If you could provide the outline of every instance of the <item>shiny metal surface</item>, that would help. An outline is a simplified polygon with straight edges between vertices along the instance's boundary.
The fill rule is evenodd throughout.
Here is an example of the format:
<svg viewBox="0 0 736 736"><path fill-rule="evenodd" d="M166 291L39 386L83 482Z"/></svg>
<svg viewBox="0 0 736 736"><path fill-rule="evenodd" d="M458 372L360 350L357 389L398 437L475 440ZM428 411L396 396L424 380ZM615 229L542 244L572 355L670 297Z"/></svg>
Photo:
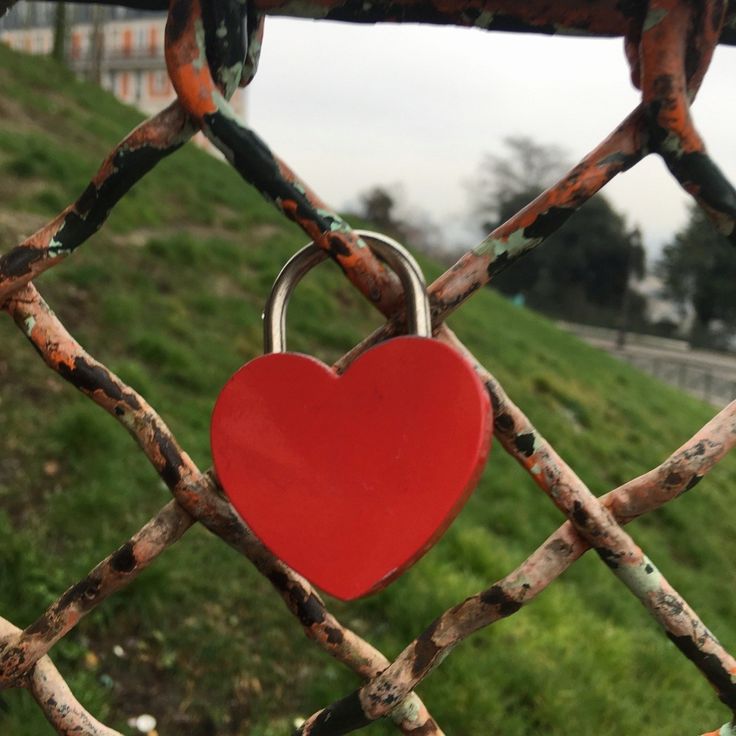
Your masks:
<svg viewBox="0 0 736 736"><path fill-rule="evenodd" d="M424 337L431 337L432 331L430 312L425 280L420 267L408 250L395 240L385 235L373 231L355 230L357 234L367 242L371 250L390 266L399 278L403 287L407 316L407 328L409 333ZM264 308L264 353L286 352L286 312L291 294L305 274L328 257L327 253L312 241L295 254L285 265L277 276Z"/></svg>

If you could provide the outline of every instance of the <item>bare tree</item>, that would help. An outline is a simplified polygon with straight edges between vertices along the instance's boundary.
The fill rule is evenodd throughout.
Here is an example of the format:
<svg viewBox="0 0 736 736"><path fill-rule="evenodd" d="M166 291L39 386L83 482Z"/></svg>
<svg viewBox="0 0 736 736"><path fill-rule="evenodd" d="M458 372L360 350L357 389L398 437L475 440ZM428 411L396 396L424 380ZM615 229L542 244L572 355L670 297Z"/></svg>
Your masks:
<svg viewBox="0 0 736 736"><path fill-rule="evenodd" d="M519 202L520 195L531 199L561 176L568 167L564 150L556 145L541 144L525 136L509 136L503 140L505 149L504 153L486 153L478 168L478 172L469 184L474 209L484 230L489 230L489 223L498 223L500 213L507 210L510 202Z"/></svg>

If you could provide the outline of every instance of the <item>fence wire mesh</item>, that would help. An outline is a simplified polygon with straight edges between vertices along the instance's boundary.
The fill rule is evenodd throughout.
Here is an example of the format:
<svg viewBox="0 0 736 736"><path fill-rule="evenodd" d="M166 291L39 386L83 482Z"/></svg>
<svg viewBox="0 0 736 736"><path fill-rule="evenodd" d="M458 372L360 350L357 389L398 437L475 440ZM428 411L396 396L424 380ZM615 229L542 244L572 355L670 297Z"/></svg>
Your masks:
<svg viewBox="0 0 736 736"><path fill-rule="evenodd" d="M118 733L95 720L77 701L47 655L52 646L107 597L127 585L197 521L250 560L270 582L314 642L365 680L361 688L311 716L298 730L302 736L348 733L387 715L403 733L416 736L443 733L413 689L461 641L479 629L518 612L591 547L659 623L673 643L698 668L730 711L736 710L736 661L624 530L624 524L672 500L695 485L736 443L736 402L727 406L661 465L597 499L442 321L496 274L539 244L609 181L651 153L659 154L680 184L703 207L720 231L736 243L736 192L709 157L688 113L718 43L736 44L736 5L714 0L657 0L623 3L606 0L585 3L495 0L481 6L464 0L420 4L407 0L368 4L329 0L206 0L170 0L165 55L178 101L131 132L109 155L82 195L56 218L0 258L0 302L49 367L117 419L132 436L173 494L173 500L127 541L68 589L24 631L0 618L0 684L28 688L58 733L109 736ZM558 182L493 232L429 287L436 337L457 349L474 365L493 402L496 437L566 517L566 521L513 572L443 613L392 661L335 618L309 583L269 553L231 508L212 473L198 469L151 405L81 347L50 309L31 280L62 261L101 227L112 208L139 179L201 129L241 174L336 261L351 281L389 320L335 365L339 371L369 346L398 332L402 322L400 291L396 279L382 267L347 224L331 210L231 112L227 99L256 74L265 14L297 15L357 22L385 20L440 23L542 33L572 33L623 37L633 82L641 92L641 103L609 136ZM736 735L736 719L709 735ZM164 10L162 0L154 0L144 6Z"/></svg>

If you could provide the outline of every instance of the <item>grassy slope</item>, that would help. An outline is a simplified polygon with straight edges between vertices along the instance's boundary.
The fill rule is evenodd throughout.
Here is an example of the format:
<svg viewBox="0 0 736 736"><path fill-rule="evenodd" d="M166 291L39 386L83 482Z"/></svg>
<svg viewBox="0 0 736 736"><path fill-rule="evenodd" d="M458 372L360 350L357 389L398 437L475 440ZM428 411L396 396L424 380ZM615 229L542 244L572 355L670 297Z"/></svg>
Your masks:
<svg viewBox="0 0 736 736"><path fill-rule="evenodd" d="M199 464L208 466L208 418L217 391L237 366L260 351L260 309L277 268L305 238L284 223L225 166L189 147L161 166L115 211L107 227L68 261L37 281L42 292L82 345L149 398ZM160 734L287 734L293 720L355 687L355 678L313 648L251 565L201 529L194 529L128 588L91 615L51 653L77 694L94 712L127 734L126 718L147 711L159 717ZM697 734L728 717L702 680L598 560L589 555L526 610L465 642L419 690L450 734ZM43 365L10 320L0 320L0 614L25 627L54 598L141 525L168 500L168 493L120 427ZM452 325L597 494L660 462L710 416L707 407L560 333L544 320L484 291L452 319ZM0 232L5 250L79 192L110 145L138 120L136 114L44 62L27 60L0 49L0 187ZM560 521L559 514L499 448L495 448L481 485L445 538L397 584L362 603L333 606L344 621L393 656L443 609L484 586L517 565ZM632 534L725 642L736 649L733 615L734 553L732 490L736 467L730 459L680 502L632 525ZM352 345L379 320L328 265L300 285L289 319L290 346L330 360ZM26 694L10 690L0 700L0 732L26 736L51 732Z"/></svg>

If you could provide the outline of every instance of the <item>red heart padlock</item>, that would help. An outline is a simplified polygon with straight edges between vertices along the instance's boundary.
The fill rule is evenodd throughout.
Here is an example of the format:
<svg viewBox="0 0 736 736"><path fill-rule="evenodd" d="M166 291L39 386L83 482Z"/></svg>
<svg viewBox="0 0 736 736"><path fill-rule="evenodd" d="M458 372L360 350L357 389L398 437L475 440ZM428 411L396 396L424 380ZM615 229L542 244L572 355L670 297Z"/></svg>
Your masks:
<svg viewBox="0 0 736 736"><path fill-rule="evenodd" d="M341 376L311 356L277 352L254 359L236 372L223 389L212 412L211 443L216 474L234 507L262 542L277 556L324 591L346 601L383 588L428 550L452 521L475 486L487 456L492 423L488 395L469 363L449 346L427 337L403 336L379 344L358 357ZM308 246L290 261L279 276L266 311L266 350L283 348L283 319L289 294L302 274L324 256L316 246ZM375 248L403 279L407 305L419 303L413 323L420 332L429 330L428 308L421 273L415 264L397 260L395 241L367 232ZM400 258L412 258L401 249Z"/></svg>

